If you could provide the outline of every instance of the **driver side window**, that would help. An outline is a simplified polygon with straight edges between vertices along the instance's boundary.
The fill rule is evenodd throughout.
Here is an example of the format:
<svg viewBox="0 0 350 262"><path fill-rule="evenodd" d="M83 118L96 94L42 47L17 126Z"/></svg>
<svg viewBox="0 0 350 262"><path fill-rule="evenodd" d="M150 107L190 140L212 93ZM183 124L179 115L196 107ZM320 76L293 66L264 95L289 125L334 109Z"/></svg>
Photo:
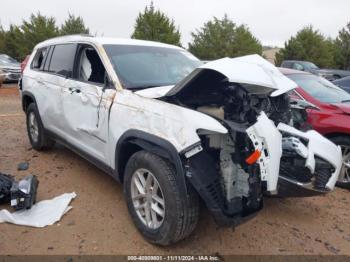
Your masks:
<svg viewBox="0 0 350 262"><path fill-rule="evenodd" d="M106 71L102 62L98 54L94 48L86 45L82 45L79 50L77 61L77 66L75 74L76 75L76 79L85 82L89 82L97 84L104 84L105 81Z"/></svg>

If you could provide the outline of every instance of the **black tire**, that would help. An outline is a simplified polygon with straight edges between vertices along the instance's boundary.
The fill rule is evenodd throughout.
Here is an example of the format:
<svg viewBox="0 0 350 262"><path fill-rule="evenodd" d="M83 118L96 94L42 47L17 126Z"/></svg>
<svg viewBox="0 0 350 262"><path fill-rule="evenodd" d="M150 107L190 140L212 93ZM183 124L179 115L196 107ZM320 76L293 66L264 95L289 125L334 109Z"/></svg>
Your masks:
<svg viewBox="0 0 350 262"><path fill-rule="evenodd" d="M344 136L338 136L336 137L330 138L331 141L337 145L341 146L342 148L343 154L344 152L343 147L349 147L350 149L350 137ZM350 180L348 181L337 181L336 185L340 187L350 189ZM343 168L345 168L344 166Z"/></svg>
<svg viewBox="0 0 350 262"><path fill-rule="evenodd" d="M154 154L144 151L140 151L132 155L128 162L125 170L124 183L124 192L126 199L129 212L136 226L145 239L151 243L164 246L172 244L185 238L190 235L195 228L197 224L199 213L199 202L198 195L190 185L187 186L188 196L180 195L178 183L176 180L175 169L168 161ZM131 189L132 177L135 171L141 169L147 169L154 175L163 193L165 206L165 213L164 220L158 229L152 229L146 226L141 220L137 214L132 200Z"/></svg>
<svg viewBox="0 0 350 262"><path fill-rule="evenodd" d="M55 141L49 138L45 132L37 107L35 103L31 103L27 108L26 113L26 121L28 137L32 147L36 150L40 151L42 150L46 150L51 148L55 145ZM29 119L32 114L35 118L35 120L37 124L37 128L38 134L36 140L31 133L30 128L31 128L30 121Z"/></svg>

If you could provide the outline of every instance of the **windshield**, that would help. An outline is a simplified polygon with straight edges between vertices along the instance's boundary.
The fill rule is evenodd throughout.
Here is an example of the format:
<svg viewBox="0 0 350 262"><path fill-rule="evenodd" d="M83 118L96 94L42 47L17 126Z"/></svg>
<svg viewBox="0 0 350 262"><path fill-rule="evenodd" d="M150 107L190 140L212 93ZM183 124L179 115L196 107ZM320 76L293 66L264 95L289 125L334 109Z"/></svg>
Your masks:
<svg viewBox="0 0 350 262"><path fill-rule="evenodd" d="M310 62L303 62L304 67L308 68L309 69L319 69L319 67L314 64Z"/></svg>
<svg viewBox="0 0 350 262"><path fill-rule="evenodd" d="M104 47L123 86L129 89L141 89L151 87L159 86L174 85L190 73L202 63L199 60L187 51L181 49L147 46L125 45L105 45Z"/></svg>
<svg viewBox="0 0 350 262"><path fill-rule="evenodd" d="M0 64L4 65L17 64L19 63L14 59L9 56L4 54L0 54Z"/></svg>
<svg viewBox="0 0 350 262"><path fill-rule="evenodd" d="M287 76L294 81L303 89L313 97L324 103L333 103L350 102L350 94L349 94L329 81L321 77L309 74L292 74Z"/></svg>

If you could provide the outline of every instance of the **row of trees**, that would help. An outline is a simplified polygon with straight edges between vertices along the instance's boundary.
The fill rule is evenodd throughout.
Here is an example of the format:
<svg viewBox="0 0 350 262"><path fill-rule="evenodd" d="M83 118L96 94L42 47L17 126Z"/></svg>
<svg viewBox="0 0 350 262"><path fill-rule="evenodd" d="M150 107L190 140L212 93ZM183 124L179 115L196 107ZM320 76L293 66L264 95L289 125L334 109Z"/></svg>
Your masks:
<svg viewBox="0 0 350 262"><path fill-rule="evenodd" d="M232 57L248 54L262 54L262 46L258 39L253 36L248 27L244 25L237 25L225 15L222 19L214 18L203 25L204 26L192 33L193 41L189 45L189 51L201 59L206 60L211 60L227 56ZM172 20L159 10L155 10L152 2L151 5L146 7L143 12L139 13L134 27L134 31L131 37L137 39L157 41L171 44L181 46L181 35L173 20Z"/></svg>
<svg viewBox="0 0 350 262"><path fill-rule="evenodd" d="M33 13L28 21L23 20L21 25L10 25L9 30L4 30L0 25L0 53L5 53L21 61L25 58L26 55L30 54L34 46L38 43L47 39L63 35L76 34L88 34L89 30L85 25L83 19L70 14L63 24L59 28L56 24L56 21L54 17L47 17L39 13L35 15Z"/></svg>
<svg viewBox="0 0 350 262"><path fill-rule="evenodd" d="M286 42L284 46L276 55L275 61L278 66L285 59L310 61L321 67L334 67L336 68L350 70L350 23L348 23L346 27L339 31L338 36L334 39L324 37L319 31L314 29L312 26L308 26L299 31L296 35L292 37Z"/></svg>
<svg viewBox="0 0 350 262"><path fill-rule="evenodd" d="M262 54L263 48L260 41L252 34L247 26L243 25L237 25L225 15L222 19L214 18L203 25L204 26L192 33L192 41L188 47L189 51L201 59L206 60L211 60L226 57L235 57L250 54ZM333 67L343 69L350 69L350 23L340 31L336 39L327 38L311 26L306 26L289 39L281 50L276 54L275 65L280 65L283 60L304 60L313 62L321 67ZM132 37L139 39L158 41L177 45L181 45L181 36L179 30L175 25L174 20L169 19L166 15L159 10L155 10L153 3L138 15Z"/></svg>
<svg viewBox="0 0 350 262"><path fill-rule="evenodd" d="M261 55L263 48L261 42L254 36L246 25L239 25L230 20L226 15L221 19L215 17L206 23L200 28L192 32L192 42L188 44L188 50L201 59L206 60L211 60L223 57L233 57L256 53ZM285 59L305 60L313 62L321 67L333 67L345 69L350 69L350 23L340 31L336 39L327 38L311 26L307 26L298 32L287 41L284 46L276 55L276 64L278 65ZM6 53L20 60L30 53L33 48L37 43L49 38L61 35L74 34L88 34L90 29L85 26L83 19L70 14L67 20L59 27L56 24L55 18L43 16L39 13L35 15L33 13L28 21L24 20L21 25L11 25L6 32L0 25L0 53ZM179 30L174 21L161 11L155 9L153 2L138 14L131 38L157 41L181 46L181 35Z"/></svg>

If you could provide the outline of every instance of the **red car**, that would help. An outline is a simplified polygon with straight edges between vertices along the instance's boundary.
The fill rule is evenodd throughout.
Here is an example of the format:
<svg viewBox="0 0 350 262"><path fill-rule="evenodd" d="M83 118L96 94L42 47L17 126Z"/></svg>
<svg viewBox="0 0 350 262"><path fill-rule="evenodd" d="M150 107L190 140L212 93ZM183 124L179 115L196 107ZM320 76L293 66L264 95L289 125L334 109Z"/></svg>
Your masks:
<svg viewBox="0 0 350 262"><path fill-rule="evenodd" d="M341 146L343 154L343 167L339 176L338 185L348 187L350 184L350 94L336 86L324 78L305 72L290 69L280 68L280 70L283 74L297 83L299 87L295 89L291 95L294 98L305 100L316 107L312 109L307 109L307 121L312 127L314 129L335 143Z"/></svg>

